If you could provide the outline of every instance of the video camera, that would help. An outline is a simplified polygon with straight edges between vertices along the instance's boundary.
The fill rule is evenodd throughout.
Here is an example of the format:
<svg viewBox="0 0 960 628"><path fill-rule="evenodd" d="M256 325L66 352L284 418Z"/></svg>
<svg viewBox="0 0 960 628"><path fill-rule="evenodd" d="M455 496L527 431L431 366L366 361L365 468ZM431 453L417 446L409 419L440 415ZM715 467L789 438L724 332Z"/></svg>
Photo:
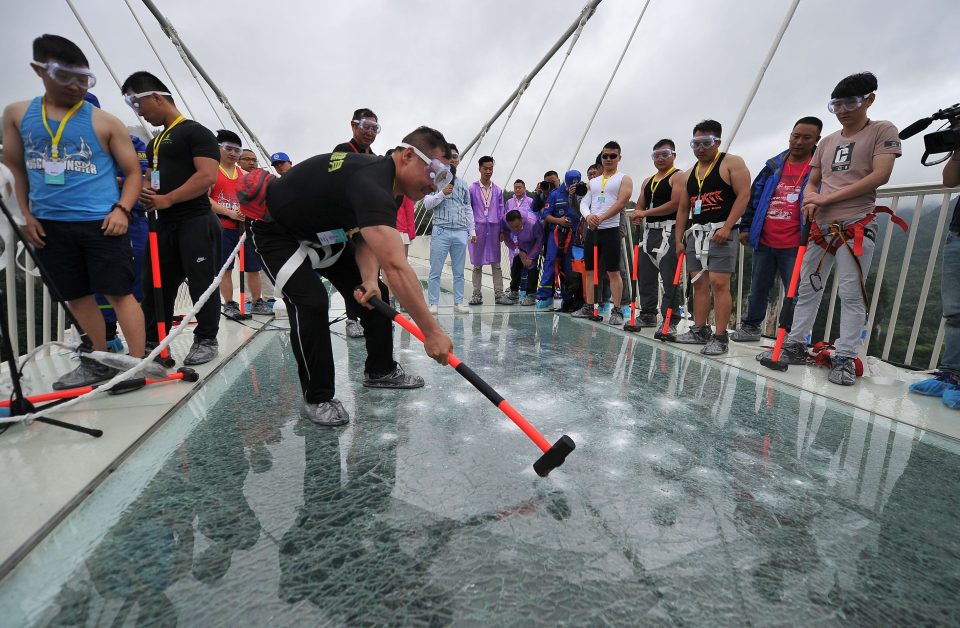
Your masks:
<svg viewBox="0 0 960 628"><path fill-rule="evenodd" d="M899 138L903 140L907 139L926 129L935 120L945 120L950 124L948 128L924 135L925 151L921 159L921 163L926 166L936 165L948 159L953 151L960 149L960 103L940 110L928 117L918 120L899 133ZM928 156L946 153L944 157L928 163Z"/></svg>

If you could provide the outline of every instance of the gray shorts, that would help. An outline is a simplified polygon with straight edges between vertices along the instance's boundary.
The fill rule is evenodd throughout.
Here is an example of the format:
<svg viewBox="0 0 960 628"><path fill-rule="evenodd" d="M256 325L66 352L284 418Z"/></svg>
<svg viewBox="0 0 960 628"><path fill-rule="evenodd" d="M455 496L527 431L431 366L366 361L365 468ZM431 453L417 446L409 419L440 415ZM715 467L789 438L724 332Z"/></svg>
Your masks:
<svg viewBox="0 0 960 628"><path fill-rule="evenodd" d="M719 244L710 240L706 266L706 272L735 273L737 264L740 244L737 231L733 229L727 243ZM688 233L685 237L686 264L688 273L695 274L700 272L703 268L701 261L696 257L695 250L694 234Z"/></svg>

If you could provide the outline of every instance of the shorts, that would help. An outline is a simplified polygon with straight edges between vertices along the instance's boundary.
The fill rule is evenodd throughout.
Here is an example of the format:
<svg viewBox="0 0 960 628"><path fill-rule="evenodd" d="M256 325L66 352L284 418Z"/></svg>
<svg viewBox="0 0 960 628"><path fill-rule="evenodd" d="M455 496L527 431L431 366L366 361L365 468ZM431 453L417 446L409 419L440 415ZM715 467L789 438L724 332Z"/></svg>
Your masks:
<svg viewBox="0 0 960 628"><path fill-rule="evenodd" d="M74 222L39 220L46 234L44 247L37 249L38 256L52 282L65 300L69 301L98 293L111 296L131 295L135 277L134 253L129 236L106 236L101 229L102 220Z"/></svg>
<svg viewBox="0 0 960 628"><path fill-rule="evenodd" d="M598 248L598 255L601 266L606 272L619 272L621 259L621 240L619 226L591 231L586 229L584 240L584 262L588 271L593 271L594 247Z"/></svg>
<svg viewBox="0 0 960 628"><path fill-rule="evenodd" d="M710 240L706 267L706 272L732 273L736 271L740 244L736 230L732 230L730 238L722 245ZM695 256L695 242L692 233L687 233L684 240L686 256L687 272L694 275L704 270L700 260Z"/></svg>
<svg viewBox="0 0 960 628"><path fill-rule="evenodd" d="M222 266L239 241L241 229L233 229L223 228L223 234L221 242L221 251L220 266ZM244 272L258 272L262 269L260 260L257 256L253 244L252 239L249 235L244 243L243 251L244 257ZM228 267L229 271L234 268L235 259Z"/></svg>
<svg viewBox="0 0 960 628"><path fill-rule="evenodd" d="M406 245L410 245L411 243L410 237L407 233L403 232L400 232L401 239L403 244Z"/></svg>

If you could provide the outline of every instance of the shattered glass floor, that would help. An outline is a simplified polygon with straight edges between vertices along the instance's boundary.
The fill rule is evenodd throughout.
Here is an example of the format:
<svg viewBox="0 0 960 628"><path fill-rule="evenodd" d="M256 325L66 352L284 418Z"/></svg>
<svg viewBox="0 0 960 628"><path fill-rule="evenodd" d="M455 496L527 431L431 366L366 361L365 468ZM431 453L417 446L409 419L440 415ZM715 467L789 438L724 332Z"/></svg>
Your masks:
<svg viewBox="0 0 960 628"><path fill-rule="evenodd" d="M323 429L298 419L299 385L285 332L263 332L173 416L0 585L0 615L13 625L67 626L534 625L911 625L960 623L959 443L673 349L565 315L517 312L441 318L461 357L519 409L551 442L565 432L578 443L565 465L542 480L530 468L540 450L455 372L430 362L415 339L397 330L397 360L427 380L426 389L382 392L359 387L365 350L362 342L335 338L339 396L353 418L345 429Z"/></svg>

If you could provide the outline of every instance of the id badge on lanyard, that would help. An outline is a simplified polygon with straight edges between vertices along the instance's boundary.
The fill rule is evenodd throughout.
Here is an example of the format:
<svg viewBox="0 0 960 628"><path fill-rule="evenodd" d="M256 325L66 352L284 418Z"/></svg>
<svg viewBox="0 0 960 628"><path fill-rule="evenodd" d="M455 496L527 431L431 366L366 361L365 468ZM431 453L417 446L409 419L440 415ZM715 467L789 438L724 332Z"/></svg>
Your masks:
<svg viewBox="0 0 960 628"><path fill-rule="evenodd" d="M49 185L65 185L65 162L58 159L45 159L43 162L44 178L44 182Z"/></svg>
<svg viewBox="0 0 960 628"><path fill-rule="evenodd" d="M702 208L702 200L698 198L695 202L694 207L694 214L697 215L701 214Z"/></svg>
<svg viewBox="0 0 960 628"><path fill-rule="evenodd" d="M155 169L151 171L150 180L150 185L152 189L159 192L160 188L160 177L159 170Z"/></svg>

